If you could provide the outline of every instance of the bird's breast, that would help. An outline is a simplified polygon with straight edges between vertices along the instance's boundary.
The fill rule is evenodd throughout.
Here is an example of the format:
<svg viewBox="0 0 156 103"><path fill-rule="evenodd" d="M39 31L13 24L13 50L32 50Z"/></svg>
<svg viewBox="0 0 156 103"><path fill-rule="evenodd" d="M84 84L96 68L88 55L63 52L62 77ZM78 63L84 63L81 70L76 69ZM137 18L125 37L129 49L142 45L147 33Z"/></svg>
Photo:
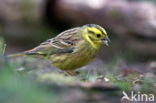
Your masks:
<svg viewBox="0 0 156 103"><path fill-rule="evenodd" d="M98 48L93 48L89 43L85 41L82 41L77 44L73 53L72 53L56 54L51 56L50 58L52 62L51 61L52 65L53 65L63 70L72 70L83 66L87 64L93 60L96 56L98 54L99 48L97 49Z"/></svg>

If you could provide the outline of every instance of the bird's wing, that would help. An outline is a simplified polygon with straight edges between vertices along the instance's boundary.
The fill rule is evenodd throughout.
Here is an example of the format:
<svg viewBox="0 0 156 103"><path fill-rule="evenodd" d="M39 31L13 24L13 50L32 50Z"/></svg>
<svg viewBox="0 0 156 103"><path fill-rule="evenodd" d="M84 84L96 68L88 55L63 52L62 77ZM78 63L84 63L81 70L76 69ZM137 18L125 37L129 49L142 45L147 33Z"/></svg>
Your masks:
<svg viewBox="0 0 156 103"><path fill-rule="evenodd" d="M56 54L69 53L70 53L74 52L74 48L76 44L80 40L80 36L78 35L77 34L79 30L79 28L73 28L75 29L71 29L63 32L54 38L48 40L40 44L40 45L33 49L25 52L26 55L40 55L44 56Z"/></svg>

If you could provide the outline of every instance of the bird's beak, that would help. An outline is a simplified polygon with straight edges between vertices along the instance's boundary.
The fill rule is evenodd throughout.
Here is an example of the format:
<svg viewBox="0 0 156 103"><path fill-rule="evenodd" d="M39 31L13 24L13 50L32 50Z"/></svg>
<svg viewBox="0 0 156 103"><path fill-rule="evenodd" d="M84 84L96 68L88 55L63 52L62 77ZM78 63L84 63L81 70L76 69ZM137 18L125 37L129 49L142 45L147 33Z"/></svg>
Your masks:
<svg viewBox="0 0 156 103"><path fill-rule="evenodd" d="M104 45L109 46L108 42L112 43L110 39L109 40L108 35L106 38L102 40L104 44Z"/></svg>

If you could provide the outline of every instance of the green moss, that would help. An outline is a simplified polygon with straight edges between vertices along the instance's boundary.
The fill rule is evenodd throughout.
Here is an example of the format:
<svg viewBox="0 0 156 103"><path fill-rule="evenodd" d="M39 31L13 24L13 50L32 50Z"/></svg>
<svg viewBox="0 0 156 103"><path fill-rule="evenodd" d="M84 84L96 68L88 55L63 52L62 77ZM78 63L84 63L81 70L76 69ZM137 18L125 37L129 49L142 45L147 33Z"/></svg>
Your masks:
<svg viewBox="0 0 156 103"><path fill-rule="evenodd" d="M63 85L66 84L75 83L81 80L78 79L78 78L70 76L66 76L63 74L58 73L54 72L50 72L46 73L38 74L38 81L52 84L56 83L54 84L58 84L61 85L59 84Z"/></svg>
<svg viewBox="0 0 156 103"><path fill-rule="evenodd" d="M15 65L7 64L3 64L5 65L0 65L0 73L1 77L0 79L1 83L0 88L0 102L3 103L53 103L51 102L56 103L57 99L56 96L57 93L53 92L49 92L47 91L43 88L41 88L41 86L38 82L33 79L33 76L23 75L19 74L16 70L16 66ZM53 91L53 89L50 90Z"/></svg>

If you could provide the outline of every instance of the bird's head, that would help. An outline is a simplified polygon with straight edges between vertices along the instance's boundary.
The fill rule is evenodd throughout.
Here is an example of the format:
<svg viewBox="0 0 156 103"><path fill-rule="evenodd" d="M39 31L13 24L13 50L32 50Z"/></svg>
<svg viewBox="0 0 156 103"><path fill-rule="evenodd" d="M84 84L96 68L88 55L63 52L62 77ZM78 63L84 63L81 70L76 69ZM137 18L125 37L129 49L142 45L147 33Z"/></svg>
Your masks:
<svg viewBox="0 0 156 103"><path fill-rule="evenodd" d="M109 38L108 37L106 30L100 26L95 24L89 24L82 26L82 34L85 39L95 48L97 48L101 47L102 43L103 44L107 46L110 45L107 43L111 42Z"/></svg>

